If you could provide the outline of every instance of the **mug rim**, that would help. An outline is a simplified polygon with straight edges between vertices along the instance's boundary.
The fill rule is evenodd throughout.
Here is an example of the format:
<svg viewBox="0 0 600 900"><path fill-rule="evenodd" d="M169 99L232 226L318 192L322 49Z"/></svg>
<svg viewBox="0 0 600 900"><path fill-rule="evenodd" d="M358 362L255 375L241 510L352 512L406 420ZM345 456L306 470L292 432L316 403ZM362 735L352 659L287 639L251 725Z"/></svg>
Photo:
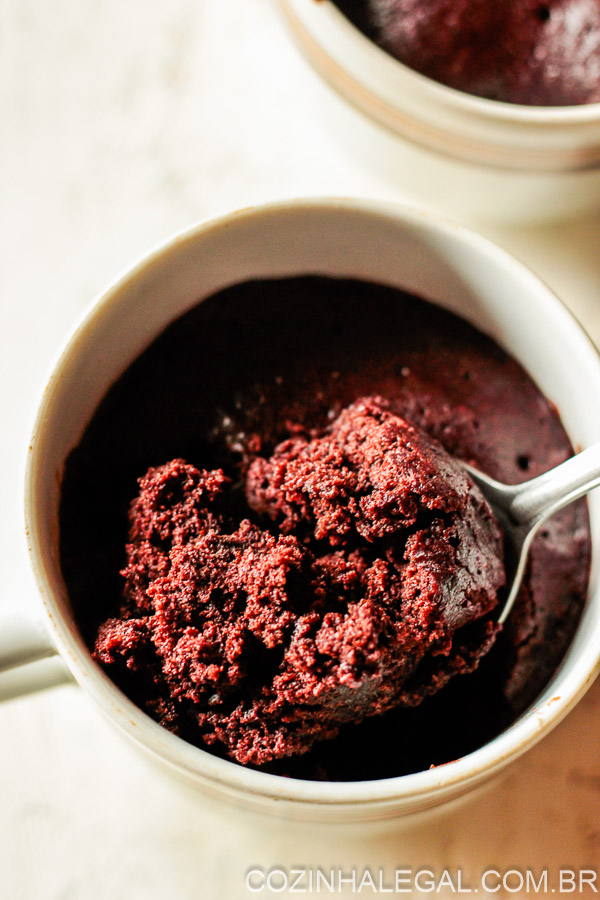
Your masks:
<svg viewBox="0 0 600 900"><path fill-rule="evenodd" d="M278 201L245 208L200 221L163 242L135 262L88 306L57 354L43 396L37 407L25 464L25 531L31 563L55 644L73 676L113 722L144 748L171 766L202 781L256 797L321 806L361 806L424 800L431 796L431 804L444 801L436 796L443 792L465 793L526 751L555 726L573 708L592 683L600 668L600 627L596 649L590 636L577 662L576 673L561 682L561 695L538 709L533 705L531 717L520 717L495 738L465 756L429 770L370 781L320 782L279 776L248 769L232 761L222 759L174 735L136 706L94 661L78 630L73 633L49 579L48 564L40 545L37 522L40 516L36 493L37 449L43 430L49 426L45 413L77 342L104 309L119 302L120 292L185 242L195 242L240 220L267 218L294 211L350 213L368 218L373 216L453 237L459 243L468 243L481 257L492 256L513 269L534 290L543 292L544 300L566 323L597 370L600 384L600 354L584 329L562 300L528 267L492 241L440 215L402 204L358 198L314 197ZM561 664L551 681L560 675Z"/></svg>

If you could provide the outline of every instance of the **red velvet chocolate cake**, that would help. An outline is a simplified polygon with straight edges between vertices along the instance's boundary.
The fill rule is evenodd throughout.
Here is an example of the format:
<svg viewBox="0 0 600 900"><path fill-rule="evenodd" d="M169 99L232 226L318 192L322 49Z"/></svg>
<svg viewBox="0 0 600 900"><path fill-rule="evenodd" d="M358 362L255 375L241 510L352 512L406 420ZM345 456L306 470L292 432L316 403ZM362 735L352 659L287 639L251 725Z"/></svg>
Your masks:
<svg viewBox="0 0 600 900"><path fill-rule="evenodd" d="M207 745L219 742L237 762L259 764L306 752L317 741L335 736L341 724L358 722L401 705L412 706L444 686L452 674L470 672L491 645L495 629L488 617L477 641L463 642L461 630L493 610L503 578L501 532L486 501L459 465L436 443L387 410L382 399L361 399L342 411L318 438L292 437L277 446L270 457L254 457L246 471L246 499L259 524L232 516L231 481L220 471L200 471L178 459L146 473L131 509L122 613L101 625L95 645L96 658L110 671L126 668L153 678L164 699L154 712L168 725L181 714L191 717Z"/></svg>

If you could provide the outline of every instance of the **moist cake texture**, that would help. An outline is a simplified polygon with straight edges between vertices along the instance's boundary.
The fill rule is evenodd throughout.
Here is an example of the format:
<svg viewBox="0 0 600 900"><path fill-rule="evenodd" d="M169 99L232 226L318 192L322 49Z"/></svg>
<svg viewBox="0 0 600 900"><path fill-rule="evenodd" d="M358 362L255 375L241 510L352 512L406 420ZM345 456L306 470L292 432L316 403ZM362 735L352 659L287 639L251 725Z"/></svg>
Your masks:
<svg viewBox="0 0 600 900"><path fill-rule="evenodd" d="M504 579L501 531L487 503L461 467L438 444L389 411L383 398L362 398L342 411L318 438L292 437L279 444L269 458L258 456L248 462L245 479L248 510L257 514L256 522L233 515L232 484L221 470L201 471L179 459L149 471L140 482L140 493L131 506L123 607L119 616L102 623L95 644L95 656L115 678L126 668L154 681L160 699L154 713L166 726L186 716L205 745L220 744L238 763L258 765L307 752L315 742L336 736L340 727L400 706L412 706L444 686L452 675L471 671L491 645L496 628L488 616L477 631L463 629L481 621L495 606Z"/></svg>

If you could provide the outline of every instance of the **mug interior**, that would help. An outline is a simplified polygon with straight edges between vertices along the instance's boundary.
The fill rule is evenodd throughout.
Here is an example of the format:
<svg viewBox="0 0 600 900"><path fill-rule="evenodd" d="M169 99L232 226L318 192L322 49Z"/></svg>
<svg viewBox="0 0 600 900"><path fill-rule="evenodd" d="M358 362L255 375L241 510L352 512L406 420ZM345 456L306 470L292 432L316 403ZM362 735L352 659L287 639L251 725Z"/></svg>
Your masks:
<svg viewBox="0 0 600 900"><path fill-rule="evenodd" d="M61 475L67 455L76 446L104 394L130 364L168 324L203 299L232 284L251 279L312 274L358 278L394 286L426 298L462 316L491 337L520 362L559 411L576 450L600 440L600 363L595 349L575 320L539 279L497 247L465 229L422 212L359 201L297 201L237 212L178 236L130 271L95 304L76 330L56 364L40 406L28 456L26 479L26 516L31 555L58 648L77 679L120 727L160 759L213 791L253 800L260 806L303 806L312 815L319 806L349 818L412 811L442 802L473 788L529 747L568 712L594 678L600 654L600 601L597 568L600 533L600 494L589 495L594 558L589 597L578 631L560 668L535 705L498 738L463 759L429 771L379 781L323 784L258 773L216 758L165 731L130 702L92 660L78 632L60 570L58 521Z"/></svg>

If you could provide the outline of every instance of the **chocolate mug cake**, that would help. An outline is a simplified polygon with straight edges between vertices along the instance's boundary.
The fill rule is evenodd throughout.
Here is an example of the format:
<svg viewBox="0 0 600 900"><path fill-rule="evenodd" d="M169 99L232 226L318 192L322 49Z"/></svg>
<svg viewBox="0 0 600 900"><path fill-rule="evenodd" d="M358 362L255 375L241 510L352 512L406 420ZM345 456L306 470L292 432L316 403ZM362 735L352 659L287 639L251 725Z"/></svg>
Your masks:
<svg viewBox="0 0 600 900"><path fill-rule="evenodd" d="M472 0L334 0L337 6L366 34L384 49L415 71L452 88L492 100L536 106L566 106L600 102L600 4L599 0Z"/></svg>
<svg viewBox="0 0 600 900"><path fill-rule="evenodd" d="M493 615L503 584L501 533L489 509L453 457L469 461L499 480L514 482L539 474L573 453L557 413L520 366L495 343L454 314L398 290L353 280L301 277L236 285L206 300L169 326L112 386L66 464L61 501L61 564L78 623L99 664L142 709L186 740L247 765L292 777L360 781L417 771L463 756L499 733L531 703L554 672L569 644L586 598L591 539L585 500L556 514L535 539L520 599L500 634Z"/></svg>

